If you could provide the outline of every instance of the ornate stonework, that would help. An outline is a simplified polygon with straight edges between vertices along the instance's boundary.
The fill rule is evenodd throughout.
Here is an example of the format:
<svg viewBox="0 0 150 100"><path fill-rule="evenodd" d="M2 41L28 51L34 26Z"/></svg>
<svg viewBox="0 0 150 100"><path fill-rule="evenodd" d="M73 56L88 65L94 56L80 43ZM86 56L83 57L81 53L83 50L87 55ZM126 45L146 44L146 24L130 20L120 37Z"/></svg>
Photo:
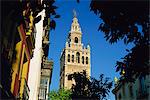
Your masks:
<svg viewBox="0 0 150 100"><path fill-rule="evenodd" d="M64 88L63 87L67 89L70 89L75 82L73 81L75 80L68 80L68 76L69 74L73 74L75 72L83 72L81 71L86 70L86 72L89 78L90 74L90 46L84 47L84 45L82 43L82 34L80 26L78 22L78 20L75 13L73 14L75 14L73 20L71 27L71 31L69 33L68 38L66 42L65 47L62 52L61 54L60 63L60 88Z"/></svg>

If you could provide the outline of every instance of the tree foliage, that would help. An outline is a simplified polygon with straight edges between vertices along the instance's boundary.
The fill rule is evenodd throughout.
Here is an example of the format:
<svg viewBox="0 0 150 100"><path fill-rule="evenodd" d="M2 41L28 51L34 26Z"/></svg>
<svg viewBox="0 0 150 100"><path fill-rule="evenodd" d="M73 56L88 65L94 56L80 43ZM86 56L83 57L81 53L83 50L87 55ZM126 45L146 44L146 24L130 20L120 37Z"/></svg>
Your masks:
<svg viewBox="0 0 150 100"><path fill-rule="evenodd" d="M58 18L61 16L57 14L56 11L56 10L58 7L54 5L55 1L56 0L43 0L42 3L37 2L39 3L36 2L38 1L30 1L31 6L33 10L33 15L35 16L39 15L37 14L44 9L45 9L45 17L43 23L43 27L45 27L46 25L50 25L49 26L51 30L54 29L55 29L56 25L56 23L54 19L54 18ZM36 18L41 18L39 16Z"/></svg>
<svg viewBox="0 0 150 100"><path fill-rule="evenodd" d="M105 31L105 37L107 41L108 39L110 43L112 43L116 42L120 39L124 39L125 43L133 42L138 43L142 37L148 38L148 34L149 14L149 4L148 0L136 1L122 1L104 0L92 0L91 5L90 5L92 12L93 10L95 14L99 16L99 18L103 19L104 22L100 24L99 29L101 29L104 33ZM137 25L141 25L142 27L142 33L138 32L138 28Z"/></svg>
<svg viewBox="0 0 150 100"><path fill-rule="evenodd" d="M89 99L87 100L91 99L98 100L106 99L107 95L109 95L110 90L112 87L112 82L108 80L110 79L106 77L107 78L104 78L104 74L101 74L99 77L99 79L93 78L91 78L91 81L87 76L86 71L81 72L79 74L79 72L71 74L68 76L71 77L73 80L74 78L75 84L72 85L72 99L82 99L80 100L85 99Z"/></svg>
<svg viewBox="0 0 150 100"><path fill-rule="evenodd" d="M134 1L123 1L103 0L92 0L90 5L91 11L93 11L99 18L103 20L103 21L100 25L98 30L102 30L104 33L106 40L110 42L111 44L114 43L118 42L118 40L124 40L124 42L125 44L134 43L135 46L130 50L127 50L128 54L124 57L123 58L122 57L123 61L117 61L116 66L116 71L120 71L120 75L123 70L125 71L124 77L125 76L126 81L133 81L132 75L137 73L140 74L149 74L150 70L149 65L149 20L149 2L148 0ZM141 26L141 30L143 31L138 31L140 30L139 26Z"/></svg>
<svg viewBox="0 0 150 100"><path fill-rule="evenodd" d="M71 100L71 96L72 92L70 90L60 89L57 91L51 91L49 94L49 98L52 100Z"/></svg>

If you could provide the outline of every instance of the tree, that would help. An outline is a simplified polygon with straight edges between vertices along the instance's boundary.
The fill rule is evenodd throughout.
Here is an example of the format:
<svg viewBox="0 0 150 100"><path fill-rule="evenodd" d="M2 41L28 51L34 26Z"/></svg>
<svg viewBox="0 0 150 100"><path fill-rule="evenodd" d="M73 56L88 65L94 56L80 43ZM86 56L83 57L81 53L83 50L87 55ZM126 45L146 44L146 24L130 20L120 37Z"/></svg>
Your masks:
<svg viewBox="0 0 150 100"><path fill-rule="evenodd" d="M86 99L99 100L106 99L107 95L109 95L110 90L112 87L112 82L108 80L110 79L106 77L107 78L104 78L104 74L101 74L99 77L99 79L93 78L91 78L91 81L87 76L86 71L82 71L84 72L76 72L72 74L71 74L67 77L70 77L75 80L75 84L72 84L72 99L82 99L80 100Z"/></svg>
<svg viewBox="0 0 150 100"><path fill-rule="evenodd" d="M132 43L135 45L131 50L127 50L128 54L124 57L123 58L122 57L123 61L117 61L116 66L116 71L120 71L120 73L121 75L123 70L125 71L124 75L126 80L129 81L133 81L133 74L138 74L136 75L142 74L144 75L149 74L150 70L149 65L149 19L149 0L133 1L123 1L103 0L99 0L101 1L96 0L92 0L90 6L91 11L93 11L99 18L103 20L103 21L100 25L98 30L102 30L104 33L107 42L108 41L112 44L117 42L120 40L124 40L124 42L126 45L130 43ZM142 31L139 31L139 26L141 27Z"/></svg>
<svg viewBox="0 0 150 100"><path fill-rule="evenodd" d="M72 92L70 90L60 89L57 91L51 91L49 94L49 98L52 100L71 100L71 96Z"/></svg>
<svg viewBox="0 0 150 100"><path fill-rule="evenodd" d="M15 10L15 12L11 12L14 14L15 18L12 20L14 20L19 23L18 24L22 22L24 23L24 19L25 20L29 21L29 19L27 19L30 15L31 10L33 13L34 20L34 24L40 21L41 20L41 16L37 16L39 12L41 12L44 8L45 10L45 15L46 15L44 19L44 25L43 25L45 28L45 25L48 25L52 28L50 29L55 29L56 24L54 20L54 18L58 18L61 16L56 13L56 10L58 7L54 5L55 1L56 0L43 0L41 3L39 0L23 1L19 2L21 1L5 1L3 0L2 3L2 19L3 19L10 14L6 13L7 10L9 11L12 10L12 11ZM25 10L28 10L25 12L29 14L26 15L24 17L22 12ZM6 7L7 9L5 9ZM50 19L52 20L49 20Z"/></svg>
<svg viewBox="0 0 150 100"><path fill-rule="evenodd" d="M47 24L48 25L52 31L52 29L55 29L56 25L56 23L54 19L54 18L58 18L61 16L57 14L55 10L58 8L58 7L54 5L55 1L56 0L43 0L42 3L35 1L29 1L31 5L31 7L33 11L33 16L36 17L35 21L34 22L36 23L41 20L41 16L37 16L39 12L41 12L44 8L45 10L45 17L43 22L43 26L44 28Z"/></svg>

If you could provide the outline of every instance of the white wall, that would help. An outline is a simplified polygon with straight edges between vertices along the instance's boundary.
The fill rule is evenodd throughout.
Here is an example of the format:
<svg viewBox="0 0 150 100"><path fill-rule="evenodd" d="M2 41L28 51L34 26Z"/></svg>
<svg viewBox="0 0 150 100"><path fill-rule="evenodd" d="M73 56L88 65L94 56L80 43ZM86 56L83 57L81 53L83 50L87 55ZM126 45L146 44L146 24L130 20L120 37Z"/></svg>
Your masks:
<svg viewBox="0 0 150 100"><path fill-rule="evenodd" d="M33 57L31 60L30 65L29 72L28 85L30 90L29 99L30 100L38 100L38 97L40 82L41 65L42 51L42 42L43 26L43 19L44 21L45 10L43 10L37 15L41 15L42 19L35 25L36 27L37 32L36 34L35 43L35 47Z"/></svg>

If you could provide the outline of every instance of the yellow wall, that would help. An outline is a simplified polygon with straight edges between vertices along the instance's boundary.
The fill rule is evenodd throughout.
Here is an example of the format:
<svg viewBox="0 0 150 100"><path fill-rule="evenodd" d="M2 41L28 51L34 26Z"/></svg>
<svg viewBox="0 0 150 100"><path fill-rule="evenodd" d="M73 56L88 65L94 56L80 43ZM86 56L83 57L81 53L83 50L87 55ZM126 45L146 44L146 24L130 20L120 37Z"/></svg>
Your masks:
<svg viewBox="0 0 150 100"><path fill-rule="evenodd" d="M19 95L20 99L23 99L23 93L25 82L24 78L21 78L21 80L20 91L19 90L20 96Z"/></svg>
<svg viewBox="0 0 150 100"><path fill-rule="evenodd" d="M23 34L21 30L22 30L22 26L20 26L22 25L18 26L18 30L21 40L21 41L17 43L15 49L17 53L16 55L16 59L14 63L13 61L12 68L13 72L12 75L11 90L12 94L14 92L15 84L16 75L18 74L19 78L19 80L21 80L20 86L20 90L19 93L23 94L24 87L25 83L25 80L23 79L27 79L28 73L28 68L30 57L28 56L31 56L26 54L30 51L33 51L31 50L28 51L29 48L27 48L27 44L25 42L26 40L24 36L23 38ZM31 35L32 30L33 26L33 17L31 12L30 19L31 23L29 23L30 28L29 32L26 33L26 35ZM27 62L23 63L24 59L24 56L26 56L27 60ZM32 40L31 42L33 42Z"/></svg>
<svg viewBox="0 0 150 100"><path fill-rule="evenodd" d="M22 57L21 64L22 66L20 70L20 81L21 79L20 89L19 94L20 92L20 96L21 100L23 97L23 93L25 88L25 83L26 85L25 81L26 82L28 70L29 61L28 57L29 58L27 55L27 49L24 44L23 48ZM24 63L23 62L25 57L23 56L26 56L27 61Z"/></svg>
<svg viewBox="0 0 150 100"><path fill-rule="evenodd" d="M18 69L20 64L20 58L21 52L22 48L21 50L22 42L23 41L21 41L17 43L15 49L17 53L16 56L16 60L13 62L12 67L13 72L12 74L12 78L11 89L12 94L14 90L14 87L16 75L18 73Z"/></svg>
<svg viewBox="0 0 150 100"><path fill-rule="evenodd" d="M24 55L25 51L25 44L23 44L22 56L21 59L20 66L19 75L19 79L21 79L22 70L23 66Z"/></svg>
<svg viewBox="0 0 150 100"><path fill-rule="evenodd" d="M27 62L23 64L23 66L21 78L20 90L19 93L20 93L20 97L23 98L23 94L25 83L26 78L28 71L28 65L29 61L27 61Z"/></svg>

